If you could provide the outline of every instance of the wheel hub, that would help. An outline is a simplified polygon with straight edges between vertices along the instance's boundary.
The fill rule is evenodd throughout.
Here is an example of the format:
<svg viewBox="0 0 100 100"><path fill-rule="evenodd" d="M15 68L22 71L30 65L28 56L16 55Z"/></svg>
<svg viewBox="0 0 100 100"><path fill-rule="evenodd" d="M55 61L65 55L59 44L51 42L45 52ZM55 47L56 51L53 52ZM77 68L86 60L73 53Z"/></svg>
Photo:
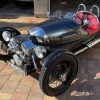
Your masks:
<svg viewBox="0 0 100 100"><path fill-rule="evenodd" d="M70 71L70 68L67 66L68 65L64 63L62 64L57 65L56 69L52 72L49 78L49 82L50 84L48 85L52 88L56 88L62 85L67 79L68 75Z"/></svg>

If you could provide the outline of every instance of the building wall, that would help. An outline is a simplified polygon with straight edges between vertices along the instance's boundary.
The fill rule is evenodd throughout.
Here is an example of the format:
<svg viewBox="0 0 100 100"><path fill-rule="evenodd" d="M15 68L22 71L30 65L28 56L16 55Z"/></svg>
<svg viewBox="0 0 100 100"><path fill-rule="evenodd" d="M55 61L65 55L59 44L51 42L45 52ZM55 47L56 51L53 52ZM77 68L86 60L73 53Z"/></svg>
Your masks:
<svg viewBox="0 0 100 100"><path fill-rule="evenodd" d="M35 16L38 17L48 17L50 13L50 0L34 0L34 8Z"/></svg>

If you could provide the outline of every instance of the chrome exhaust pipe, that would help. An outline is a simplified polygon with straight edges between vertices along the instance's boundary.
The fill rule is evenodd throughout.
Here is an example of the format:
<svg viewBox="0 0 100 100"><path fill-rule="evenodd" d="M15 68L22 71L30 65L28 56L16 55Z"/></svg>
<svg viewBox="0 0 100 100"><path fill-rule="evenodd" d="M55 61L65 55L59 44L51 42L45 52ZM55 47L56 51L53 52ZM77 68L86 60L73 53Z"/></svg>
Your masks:
<svg viewBox="0 0 100 100"><path fill-rule="evenodd" d="M89 47L87 48L90 48L99 43L100 42L100 38L96 39L95 40L90 42L87 44L85 44Z"/></svg>
<svg viewBox="0 0 100 100"><path fill-rule="evenodd" d="M89 47L84 47L80 49L79 50L74 52L74 55L77 55L87 50L88 48Z"/></svg>

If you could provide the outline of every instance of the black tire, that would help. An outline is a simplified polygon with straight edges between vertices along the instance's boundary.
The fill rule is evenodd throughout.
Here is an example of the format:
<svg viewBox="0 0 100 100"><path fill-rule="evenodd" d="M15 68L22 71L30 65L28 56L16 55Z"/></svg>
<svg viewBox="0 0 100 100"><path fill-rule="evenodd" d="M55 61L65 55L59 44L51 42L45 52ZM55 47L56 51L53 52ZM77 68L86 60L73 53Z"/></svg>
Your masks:
<svg viewBox="0 0 100 100"><path fill-rule="evenodd" d="M7 52L7 48L8 48L7 44L6 44L2 42L1 47L1 49L5 52Z"/></svg>
<svg viewBox="0 0 100 100"><path fill-rule="evenodd" d="M8 46L8 42L4 41L4 39L2 37L2 33L3 31L7 31L11 32L12 36L13 37L21 34L20 33L20 32L15 29L16 28L8 27L1 27L0 30L0 37L1 45L1 49L6 52L8 47L7 44Z"/></svg>
<svg viewBox="0 0 100 100"><path fill-rule="evenodd" d="M58 50L57 52L55 52L48 56L44 62L40 75L39 79L41 91L42 90L46 95L51 96L56 96L61 94L67 90L76 76L77 76L78 69L78 65L76 57L71 53L70 52L62 51L59 52ZM61 87L54 89L50 87L48 82L50 73L52 73L54 71L55 67L59 62L62 62L65 61L69 63L70 65L70 70L71 70L69 74L68 72L68 80L65 81L67 82L64 82L64 83Z"/></svg>

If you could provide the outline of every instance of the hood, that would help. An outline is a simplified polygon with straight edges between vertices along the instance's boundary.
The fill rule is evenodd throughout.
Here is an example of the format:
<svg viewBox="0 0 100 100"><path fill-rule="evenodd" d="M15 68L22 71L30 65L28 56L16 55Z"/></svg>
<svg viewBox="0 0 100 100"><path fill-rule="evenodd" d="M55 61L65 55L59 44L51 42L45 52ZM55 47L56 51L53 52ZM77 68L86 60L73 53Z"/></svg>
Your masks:
<svg viewBox="0 0 100 100"><path fill-rule="evenodd" d="M78 24L75 22L69 19L53 19L51 20L46 21L42 23L41 23L32 29L31 29L30 33L32 33L34 37L35 36L42 37L43 40L47 42L46 43L51 45L52 46L58 45L74 41L78 39L77 37L76 39L77 31L79 28L79 24Z"/></svg>

